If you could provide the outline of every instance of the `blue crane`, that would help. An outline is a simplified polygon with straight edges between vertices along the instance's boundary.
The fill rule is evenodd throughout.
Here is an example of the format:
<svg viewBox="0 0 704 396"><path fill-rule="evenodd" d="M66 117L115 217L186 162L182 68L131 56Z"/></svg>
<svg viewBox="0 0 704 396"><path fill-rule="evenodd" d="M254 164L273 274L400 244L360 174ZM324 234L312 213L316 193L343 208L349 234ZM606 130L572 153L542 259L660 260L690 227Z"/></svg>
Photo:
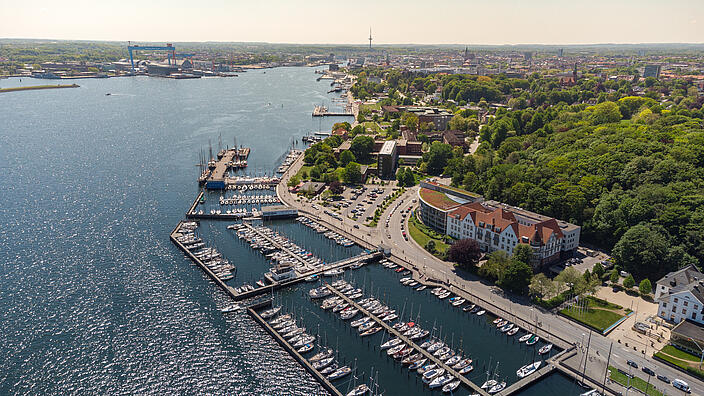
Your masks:
<svg viewBox="0 0 704 396"><path fill-rule="evenodd" d="M129 52L132 71L134 73L135 69L134 66L133 55L133 51L141 50L152 51L166 51L170 52L168 60L169 60L169 66L171 63L171 58L176 58L175 52L175 48L172 44L168 43L164 46L148 46L132 45L129 42L127 47Z"/></svg>

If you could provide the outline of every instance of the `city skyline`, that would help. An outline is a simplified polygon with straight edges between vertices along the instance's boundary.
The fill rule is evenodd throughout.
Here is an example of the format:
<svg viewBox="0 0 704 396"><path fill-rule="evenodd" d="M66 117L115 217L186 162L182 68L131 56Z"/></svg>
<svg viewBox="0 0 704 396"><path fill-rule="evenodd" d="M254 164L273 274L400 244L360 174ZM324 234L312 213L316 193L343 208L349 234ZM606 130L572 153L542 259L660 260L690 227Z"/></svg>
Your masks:
<svg viewBox="0 0 704 396"><path fill-rule="evenodd" d="M589 4L561 4L553 0L537 0L519 7L509 0L502 0L488 4L473 2L450 2L440 8L435 19L426 18L428 4L415 1L409 2L390 1L379 4L365 0L350 8L343 4L274 1L255 3L240 3L216 2L204 7L180 0L169 3L168 8L160 4L144 4L129 0L116 7L111 4L98 4L81 0L62 4L41 0L35 2L4 5L7 15L14 15L0 26L0 37L38 39L167 42L262 42L273 43L367 45L370 25L374 34L374 45L397 44L454 44L499 45L534 44L557 45L590 44L704 43L704 30L700 26L704 16L704 4L686 0L675 0L666 4L653 1L636 2L628 0L612 1L598 0Z"/></svg>

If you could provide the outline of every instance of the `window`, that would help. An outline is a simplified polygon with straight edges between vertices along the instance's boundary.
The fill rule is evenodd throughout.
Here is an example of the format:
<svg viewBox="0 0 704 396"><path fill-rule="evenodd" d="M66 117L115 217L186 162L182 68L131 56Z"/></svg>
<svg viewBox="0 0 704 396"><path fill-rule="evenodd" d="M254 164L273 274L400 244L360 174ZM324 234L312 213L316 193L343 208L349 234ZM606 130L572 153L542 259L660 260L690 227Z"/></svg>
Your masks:
<svg viewBox="0 0 704 396"><path fill-rule="evenodd" d="M671 310L672 312L676 312L676 307L673 305Z"/></svg>
<svg viewBox="0 0 704 396"><path fill-rule="evenodd" d="M682 314L686 315L687 311L686 308L683 308L682 310Z"/></svg>
<svg viewBox="0 0 704 396"><path fill-rule="evenodd" d="M683 304L685 307L688 306L688 301L684 301L684 304Z"/></svg>
<svg viewBox="0 0 704 396"><path fill-rule="evenodd" d="M698 305L696 304L695 303L694 307L693 307L695 311L699 309Z"/></svg>
<svg viewBox="0 0 704 396"><path fill-rule="evenodd" d="M694 320L696 320L696 312L693 312L691 318Z"/></svg>
<svg viewBox="0 0 704 396"><path fill-rule="evenodd" d="M666 308L667 307L667 303L663 303L663 308Z"/></svg>
<svg viewBox="0 0 704 396"><path fill-rule="evenodd" d="M678 298L674 298L674 302L675 304L678 303L679 299L678 301Z"/></svg>

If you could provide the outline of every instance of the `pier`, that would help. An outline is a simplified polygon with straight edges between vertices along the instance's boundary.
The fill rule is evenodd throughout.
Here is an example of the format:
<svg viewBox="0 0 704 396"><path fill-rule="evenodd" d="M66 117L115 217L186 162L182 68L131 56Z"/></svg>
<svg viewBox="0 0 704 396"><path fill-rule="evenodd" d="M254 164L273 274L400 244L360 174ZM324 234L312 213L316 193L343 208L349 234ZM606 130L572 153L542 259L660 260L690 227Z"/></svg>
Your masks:
<svg viewBox="0 0 704 396"><path fill-rule="evenodd" d="M279 344L319 382L327 391L336 396L343 396L341 392L328 380L326 376L315 370L308 360L306 359L292 346L274 329L252 308L248 308L247 311L249 315L273 337Z"/></svg>
<svg viewBox="0 0 704 396"><path fill-rule="evenodd" d="M346 116L353 117L354 115L351 111L337 112L331 112L326 108L328 107L320 106L316 106L313 111L312 116L314 117L337 116Z"/></svg>
<svg viewBox="0 0 704 396"><path fill-rule="evenodd" d="M250 152L249 148L231 148L217 153L217 160L213 159L208 162L208 167L198 180L200 185L205 184L206 189L225 189L227 184L226 181L226 173L231 169L243 168L247 166L247 159Z"/></svg>
<svg viewBox="0 0 704 396"><path fill-rule="evenodd" d="M357 303L340 292L334 287L330 285L326 285L329 290L336 295L352 306L364 315L368 316L388 332L402 340L405 344L412 347L438 366L446 370L447 373L450 374L461 381L465 386L473 390L483 396L488 396L489 394L464 376L460 374L450 367L446 365L431 353L419 347L416 343L388 324L377 317Z"/></svg>

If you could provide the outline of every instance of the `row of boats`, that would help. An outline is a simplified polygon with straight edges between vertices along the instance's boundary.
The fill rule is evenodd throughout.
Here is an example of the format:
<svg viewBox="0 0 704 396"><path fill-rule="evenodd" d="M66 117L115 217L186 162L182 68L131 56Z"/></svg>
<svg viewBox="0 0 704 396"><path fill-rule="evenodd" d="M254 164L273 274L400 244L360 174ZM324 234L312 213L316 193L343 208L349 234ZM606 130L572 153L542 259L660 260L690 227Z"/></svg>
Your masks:
<svg viewBox="0 0 704 396"><path fill-rule="evenodd" d="M252 249L258 250L270 260L272 266L281 265L285 265L293 267L300 273L305 273L317 269L322 269L325 264L325 262L315 256L310 252L302 248L284 236L270 228L263 226L258 226L250 228L242 224L234 224L227 227L236 231L237 237L246 241Z"/></svg>
<svg viewBox="0 0 704 396"><path fill-rule="evenodd" d="M323 234L327 238L334 241L339 245L347 247L352 247L355 243L351 240L335 232L330 230L326 227L304 216L299 216L297 219L300 223L309 227L313 229L318 233Z"/></svg>
<svg viewBox="0 0 704 396"><path fill-rule="evenodd" d="M306 328L297 325L295 317L290 313L278 315L282 307L278 305L259 314L263 319L268 320L269 325L295 350L302 355L306 355L312 352L315 348L316 336L306 332ZM321 348L318 352L308 360L312 367L322 375L331 381L339 380L352 373L353 369L346 365L339 365L336 361L335 354L331 348ZM349 396L359 396L366 395L370 389L365 383L356 387L346 395Z"/></svg>
<svg viewBox="0 0 704 396"><path fill-rule="evenodd" d="M235 272L236 267L223 258L222 254L211 247L206 247L202 239L195 234L198 224L195 222L182 222L178 231L181 235L176 238L183 246L191 252L195 257L215 274L221 281L227 281L234 278L233 270Z"/></svg>
<svg viewBox="0 0 704 396"><path fill-rule="evenodd" d="M246 195L240 194L227 198L221 195L219 201L220 205L237 205L260 204L269 204L280 203L279 198L275 195L268 194L264 195Z"/></svg>
<svg viewBox="0 0 704 396"><path fill-rule="evenodd" d="M295 161L303 152L302 150L292 149L286 156L279 167L277 169L277 173L282 174L286 172Z"/></svg>
<svg viewBox="0 0 704 396"><path fill-rule="evenodd" d="M239 190L243 191L252 190L262 190L273 189L280 181L280 177L271 177L265 176L261 177L239 176L234 177L227 178L227 184L226 189L233 190Z"/></svg>

